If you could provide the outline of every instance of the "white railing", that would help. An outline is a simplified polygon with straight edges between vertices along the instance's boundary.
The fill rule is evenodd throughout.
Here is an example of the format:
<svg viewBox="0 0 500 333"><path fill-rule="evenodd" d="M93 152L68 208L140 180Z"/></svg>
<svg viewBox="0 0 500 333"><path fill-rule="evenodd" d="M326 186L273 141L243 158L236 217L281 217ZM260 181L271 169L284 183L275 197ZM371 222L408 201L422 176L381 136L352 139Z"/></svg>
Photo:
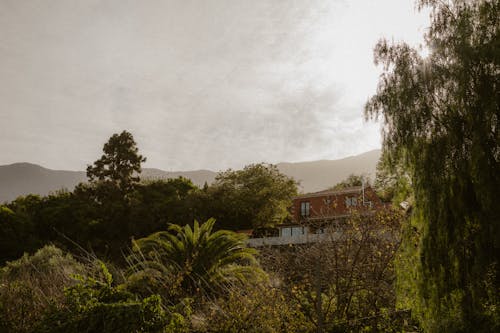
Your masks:
<svg viewBox="0 0 500 333"><path fill-rule="evenodd" d="M308 234L288 236L269 237L257 238L251 238L247 239L247 245L250 247L277 246L290 245L312 243L325 241L329 241L333 242L337 241L341 239L343 235L343 231L335 231L333 232L327 232L319 234ZM400 236L391 232L383 231L381 230L375 237L395 242L400 240Z"/></svg>
<svg viewBox="0 0 500 333"><path fill-rule="evenodd" d="M279 245L283 245L302 244L311 243L330 240L329 241L335 240L339 238L341 234L340 232L335 232L333 233L313 234L309 234L289 236L270 237L256 238L249 238L247 241L247 245L250 247L275 246Z"/></svg>

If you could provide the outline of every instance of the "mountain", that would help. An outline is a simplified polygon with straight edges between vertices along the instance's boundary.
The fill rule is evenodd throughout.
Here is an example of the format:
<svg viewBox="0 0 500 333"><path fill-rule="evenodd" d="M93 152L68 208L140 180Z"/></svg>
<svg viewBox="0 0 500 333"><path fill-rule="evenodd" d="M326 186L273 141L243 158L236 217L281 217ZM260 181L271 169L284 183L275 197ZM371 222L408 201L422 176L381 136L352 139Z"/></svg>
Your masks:
<svg viewBox="0 0 500 333"><path fill-rule="evenodd" d="M307 162L289 163L278 163L278 168L281 172L299 181L300 183L299 190L305 193L323 190L332 186L347 178L350 174L364 175L368 176L373 181L375 178L376 166L382 152L377 149L354 156L336 160L324 160Z"/></svg>
<svg viewBox="0 0 500 333"><path fill-rule="evenodd" d="M294 178L300 182L300 192L306 192L318 191L332 186L346 178L351 174L364 174L374 180L376 165L380 156L380 150L374 150L359 155L337 160L327 160L292 163L280 163L276 166L283 173ZM34 164L26 163L17 163L13 164L0 166L0 203L13 200L19 196L32 193L43 195L62 189L72 190L78 183L86 181L86 174L82 171L51 170ZM186 171L170 172L152 168L144 168L141 177L145 179L158 179L175 178L182 176L191 179L195 185L202 186L205 182L209 184L213 182L217 173L209 170Z"/></svg>
<svg viewBox="0 0 500 333"><path fill-rule="evenodd" d="M72 190L78 183L87 181L86 173L82 171L75 171L53 170L45 168L35 164L25 163L16 163L9 165L4 165L0 166L0 202L11 201L21 195L34 194L45 195L63 189ZM210 183L214 181L216 173L212 171L206 170L179 172L169 172L158 169L150 168L144 168L140 178L145 179L160 179L175 178L182 176L191 179L193 183L199 186L203 186L205 182Z"/></svg>
<svg viewBox="0 0 500 333"><path fill-rule="evenodd" d="M177 178L181 176L189 179L198 186L202 187L206 181L209 184L213 182L217 173L212 171L206 170L189 171L185 171L167 172L159 169L151 168L144 168L140 178L147 179L160 179Z"/></svg>
<svg viewBox="0 0 500 333"><path fill-rule="evenodd" d="M42 195L65 188L64 189L72 190L78 183L86 180L86 176L85 172L75 171L51 170L34 164L26 163L17 163L13 164L0 166L0 203L6 201L10 201L21 195L31 194L30 193Z"/></svg>

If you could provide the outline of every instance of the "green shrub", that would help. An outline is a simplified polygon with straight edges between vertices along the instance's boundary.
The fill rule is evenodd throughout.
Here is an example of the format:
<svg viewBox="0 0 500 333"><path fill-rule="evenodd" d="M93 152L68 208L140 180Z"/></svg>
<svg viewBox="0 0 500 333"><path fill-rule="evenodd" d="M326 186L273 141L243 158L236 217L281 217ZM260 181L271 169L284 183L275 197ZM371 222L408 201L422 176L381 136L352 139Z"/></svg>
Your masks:
<svg viewBox="0 0 500 333"><path fill-rule="evenodd" d="M315 328L311 326L300 311L298 304L292 300L286 299L284 294L281 290L261 281L257 283L249 283L233 285L227 289L227 294L206 303L201 313L193 317L193 328L198 332L248 332L263 333L286 332L311 332Z"/></svg>
<svg viewBox="0 0 500 333"><path fill-rule="evenodd" d="M131 293L118 286L112 286L112 278L105 265L101 263L102 270L105 281L99 281L89 277L75 276L81 282L65 290L66 301L65 306L61 308L55 307L47 311L43 319L34 332L39 333L46 333L99 332L103 333L110 332L187 332L189 322L186 318L190 312L189 304L181 304L176 307L163 307L160 296L154 295L141 300Z"/></svg>
<svg viewBox="0 0 500 333"><path fill-rule="evenodd" d="M74 280L70 276L83 272L83 266L76 261L71 255L65 254L55 246L50 245L42 248L31 256L27 254L17 260L8 263L0 272L0 328L10 332L29 332L35 323L40 320L41 316L49 307L56 306L64 300L64 288L74 284Z"/></svg>

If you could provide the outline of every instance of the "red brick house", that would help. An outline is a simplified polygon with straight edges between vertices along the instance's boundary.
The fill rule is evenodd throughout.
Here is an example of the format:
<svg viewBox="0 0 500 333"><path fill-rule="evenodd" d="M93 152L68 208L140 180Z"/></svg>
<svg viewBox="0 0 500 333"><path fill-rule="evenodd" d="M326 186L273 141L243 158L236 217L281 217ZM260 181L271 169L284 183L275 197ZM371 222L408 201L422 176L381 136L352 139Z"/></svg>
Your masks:
<svg viewBox="0 0 500 333"><path fill-rule="evenodd" d="M366 187L358 186L337 190L327 190L311 193L301 195L293 199L292 214L295 223L302 223L307 221L324 220L331 220L349 216L353 210L364 211L375 210L384 207L384 205L371 187Z"/></svg>
<svg viewBox="0 0 500 333"><path fill-rule="evenodd" d="M362 215L372 214L377 210L385 208L386 204L383 203L372 188L368 186L358 186L336 190L326 190L318 192L303 194L294 198L291 210L293 218L290 223L282 224L276 226L274 235L269 236L253 235L255 238L249 240L249 245L255 247L267 245L277 245L300 244L317 241L323 239L327 229L341 227L342 222L350 216L355 211Z"/></svg>
<svg viewBox="0 0 500 333"><path fill-rule="evenodd" d="M325 228L333 226L340 223L351 215L355 211L361 214L370 214L376 210L383 208L385 205L376 194L371 187L359 186L336 190L326 190L318 192L304 194L294 198L291 211L293 218L292 223L279 225L279 237L299 236L310 234L320 234L324 232Z"/></svg>

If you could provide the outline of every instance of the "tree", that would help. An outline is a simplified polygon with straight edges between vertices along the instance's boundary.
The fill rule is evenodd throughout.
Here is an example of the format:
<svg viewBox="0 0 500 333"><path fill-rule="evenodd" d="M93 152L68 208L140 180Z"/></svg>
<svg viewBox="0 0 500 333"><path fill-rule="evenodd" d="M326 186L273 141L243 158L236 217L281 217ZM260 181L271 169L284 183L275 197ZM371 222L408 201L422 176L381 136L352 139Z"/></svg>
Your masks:
<svg viewBox="0 0 500 333"><path fill-rule="evenodd" d="M167 223L174 223L182 225L192 222L194 218L192 214L189 199L189 195L198 188L188 179L181 177L174 179L147 181L138 185L131 196L130 223L130 233L137 237L144 237L154 232L162 230Z"/></svg>
<svg viewBox="0 0 500 333"><path fill-rule="evenodd" d="M43 199L37 195L29 195L25 196L21 196L6 205L0 207L0 264L6 261L13 260L20 257L25 252L33 252L40 247L43 243L37 232L38 217L40 209L43 204Z"/></svg>
<svg viewBox="0 0 500 333"><path fill-rule="evenodd" d="M27 234L26 221L20 219L16 216L15 212L6 206L0 205L0 265L19 256L23 253Z"/></svg>
<svg viewBox="0 0 500 333"><path fill-rule="evenodd" d="M378 196L385 202L391 202L398 206L401 202L406 201L413 204L412 193L412 187L410 175L401 161L395 164L390 161L384 153L383 153L378 162L376 168L376 176L374 186Z"/></svg>
<svg viewBox="0 0 500 333"><path fill-rule="evenodd" d="M297 185L296 181L281 173L275 165L261 163L249 165L242 170L228 170L217 175L214 183L199 194L200 201L205 203L201 209L202 213L200 217L207 218L211 216L216 217L220 228L234 230L273 226L282 222L290 215L288 209L291 204L293 197L297 195Z"/></svg>
<svg viewBox="0 0 500 333"><path fill-rule="evenodd" d="M366 186L370 186L370 178L364 175L360 175L350 174L348 177L334 186L330 189L338 190L356 186L360 186L364 185Z"/></svg>
<svg viewBox="0 0 500 333"><path fill-rule="evenodd" d="M201 292L210 293L226 282L241 279L254 278L261 272L256 264L255 249L247 248L245 244L246 235L224 230L213 232L215 220L211 219L200 225L196 220L192 229L189 225L183 227L171 223L167 231L157 232L147 237L139 239L133 242L133 254L128 258L131 265L131 273L129 279L132 285L140 285L143 279L150 281L148 288L158 286L164 294L167 290L170 294L165 297L178 297L180 293L185 293L189 296Z"/></svg>
<svg viewBox="0 0 500 333"><path fill-rule="evenodd" d="M383 210L374 215L363 215L354 214L342 224L342 230L334 228L325 230L325 239L319 242L280 249L268 249L261 254L261 261L264 268L269 268L279 274L283 281L283 290L291 301L298 303L305 318L318 332L385 332L402 331L404 314L396 310L394 284L395 277L393 260L400 243L400 228L401 216L397 211Z"/></svg>
<svg viewBox="0 0 500 333"><path fill-rule="evenodd" d="M87 167L87 176L90 182L99 181L113 184L119 189L121 193L127 193L131 191L136 183L138 183L139 178L136 174L141 173L141 163L147 161L144 157L138 153L138 149L131 133L124 131L119 134L113 134L103 148L104 154L94 164Z"/></svg>
<svg viewBox="0 0 500 333"><path fill-rule="evenodd" d="M75 188L75 194L80 198L88 201L89 205L94 206L95 213L91 215L91 226L90 231L106 236L97 238L106 240L95 247L99 253L118 259L122 258L122 247L127 246L132 229L136 229L131 220L131 197L140 180L141 165L146 159L138 153L138 148L131 133L124 131L119 134L113 134L103 148L104 154L94 164L87 167L87 176L91 184L82 184Z"/></svg>
<svg viewBox="0 0 500 333"><path fill-rule="evenodd" d="M376 94L366 104L365 115L372 118L383 117L383 148L393 166L401 162L408 172L414 189L415 207L411 224L407 224L407 236L404 244L407 270L401 277L412 289L406 290L408 302L419 316L425 329L431 332L488 332L500 329L500 311L498 291L500 287L500 212L496 204L500 194L500 120L499 95L500 71L499 32L500 2L496 0L467 1L463 0L418 0L419 8L431 7L431 25L425 37L429 55L424 57L405 43L391 45L383 39L375 46L375 62L384 66Z"/></svg>

